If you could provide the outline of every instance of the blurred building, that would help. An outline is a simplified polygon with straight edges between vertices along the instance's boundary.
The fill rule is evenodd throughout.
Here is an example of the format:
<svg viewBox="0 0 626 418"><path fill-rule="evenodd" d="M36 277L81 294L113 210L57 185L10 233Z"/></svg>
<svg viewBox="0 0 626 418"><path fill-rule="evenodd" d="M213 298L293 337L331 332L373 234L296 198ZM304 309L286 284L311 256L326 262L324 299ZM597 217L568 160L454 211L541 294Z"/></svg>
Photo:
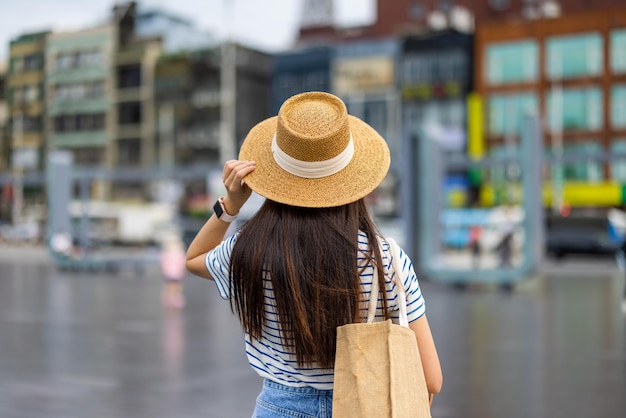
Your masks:
<svg viewBox="0 0 626 418"><path fill-rule="evenodd" d="M5 168L12 176L12 181L4 183L0 197L0 204L2 208L1 216L4 220L10 216L14 223L22 222L25 207L35 207L43 202L43 187L39 184L24 184L23 179L26 174L43 169L46 149L44 130L45 112L45 92L44 88L45 72L45 48L47 32L25 33L10 41L8 69L5 81L5 91L8 108L8 125L5 131L7 138L5 150Z"/></svg>
<svg viewBox="0 0 626 418"><path fill-rule="evenodd" d="M8 133L8 125L9 117L7 101L7 89L6 74L7 68L5 62L0 62L0 173L7 171L9 167L8 162L8 157L10 150L9 141L10 137ZM0 185L0 219L8 218L10 213L10 203L11 186L7 185Z"/></svg>
<svg viewBox="0 0 626 418"><path fill-rule="evenodd" d="M446 29L405 37L402 42L402 50L398 71L398 84L402 100L402 127L405 135L416 139L423 133L416 130L422 129L438 139L449 158L464 157L467 151L467 106L468 96L473 90L473 36L453 29ZM447 172L446 184L448 204L455 206L468 204L466 200L470 186L466 169Z"/></svg>
<svg viewBox="0 0 626 418"><path fill-rule="evenodd" d="M111 132L108 167L125 168L140 168L147 169L155 167L160 159L156 135L156 125L154 100L155 72L156 63L161 53L165 37L156 33L144 36L139 35L138 17L140 15L134 2L114 6L112 22L117 31L112 67L113 101ZM140 199L149 197L149 188L140 180L125 179L124 181L113 182L110 196L116 200ZM153 16L168 17L165 13L155 14ZM167 30L167 25L162 25L163 30Z"/></svg>
<svg viewBox="0 0 626 418"><path fill-rule="evenodd" d="M227 45L223 44L210 48L162 55L157 61L155 69L155 108L158 131L157 139L160 154L159 165L166 167L185 167L189 169L198 168L203 173L220 168L223 148L221 137L225 129L232 133L235 143L232 149L237 149L250 129L258 122L270 116L270 100L272 65L272 57L268 54L236 44L230 44L235 57L232 70L234 74L230 85L221 82L225 69L223 48ZM206 178L202 176L186 183L186 195L192 197L205 192ZM230 119L225 119L224 87L234 89L233 101L234 115L230 126L224 126Z"/></svg>
<svg viewBox="0 0 626 418"><path fill-rule="evenodd" d="M141 3L131 2L126 5L135 8L134 23L134 31L137 37L142 38L160 37L163 41L162 48L166 53L171 53L186 50L195 50L204 49L217 45L217 40L213 35L207 32L197 29L194 25L192 21L169 11L156 7L145 6Z"/></svg>
<svg viewBox="0 0 626 418"><path fill-rule="evenodd" d="M320 91L329 92L331 88L331 68L332 48L327 45L306 47L280 53L274 55L274 59L272 79L271 106L271 114L275 115L284 101L295 94L310 91Z"/></svg>
<svg viewBox="0 0 626 418"><path fill-rule="evenodd" d="M26 170L35 170L43 167L43 156L45 152L44 130L45 100L44 91L45 45L47 32L41 32L21 35L10 42L8 71L6 78L6 91L9 110L10 152L8 156L10 166L15 169Z"/></svg>
<svg viewBox="0 0 626 418"><path fill-rule="evenodd" d="M0 62L0 172L6 170L7 166L7 157L9 148L8 145L8 135L6 131L8 118L7 98L6 89L6 65L4 62Z"/></svg>
<svg viewBox="0 0 626 418"><path fill-rule="evenodd" d="M538 114L544 122L545 155L552 158L551 173L546 173L546 178L552 178L552 184L545 189L546 203L572 205L612 206L626 204L626 195L623 191L626 184L626 158L613 158L604 164L602 156L622 154L626 151L626 10L624 7L583 13L572 13L557 19L483 24L476 29L476 89L485 103L485 147L492 156L515 153L518 148L520 127L523 115L529 113ZM493 193L487 192L484 200L493 200Z"/></svg>
<svg viewBox="0 0 626 418"><path fill-rule="evenodd" d="M411 33L426 29L439 30L450 27L469 32L475 27L487 23L494 22L549 19L574 13L586 12L594 10L602 10L623 5L623 0L598 0L594 1L582 0L396 0L392 2L381 0L377 0L377 20L369 29L368 36L381 37Z"/></svg>
<svg viewBox="0 0 626 418"><path fill-rule="evenodd" d="M339 42L334 46L331 67L331 92L342 98L348 108L349 113L363 120L375 129L387 140L392 155L397 156L400 151L400 119L401 115L400 100L396 84L396 71L400 48L400 41L396 38ZM372 196L372 208L380 216L397 216L397 182L399 166L391 167L390 173L382 184Z"/></svg>
<svg viewBox="0 0 626 418"><path fill-rule="evenodd" d="M453 152L465 152L464 131L467 123L466 104L468 95L473 89L472 69L473 61L473 36L453 30L448 30L428 32L421 35L415 35L404 38L399 68L399 84L403 108L403 126L410 129L417 124L430 123L446 129L450 140L446 142L446 150ZM461 137L452 133L462 132Z"/></svg>
<svg viewBox="0 0 626 418"><path fill-rule="evenodd" d="M221 45L214 48L163 55L158 60L155 71L156 95L156 107L161 144L169 141L169 136L174 137L174 151L172 163L194 166L218 164L220 157L220 134L222 127L222 85L220 81L222 69L222 54ZM250 128L269 115L272 57L268 54L245 47L241 45L236 45L236 64L235 95L236 117L234 131L236 142L241 143Z"/></svg>
<svg viewBox="0 0 626 418"><path fill-rule="evenodd" d="M46 109L45 136L48 150L66 150L71 152L75 165L86 167L102 167L111 166L112 144L111 140L115 126L115 119L113 115L114 86L112 68L115 56L117 29L112 23L73 32L57 32L48 34L46 45L46 71L45 75ZM100 190L96 195L102 195Z"/></svg>

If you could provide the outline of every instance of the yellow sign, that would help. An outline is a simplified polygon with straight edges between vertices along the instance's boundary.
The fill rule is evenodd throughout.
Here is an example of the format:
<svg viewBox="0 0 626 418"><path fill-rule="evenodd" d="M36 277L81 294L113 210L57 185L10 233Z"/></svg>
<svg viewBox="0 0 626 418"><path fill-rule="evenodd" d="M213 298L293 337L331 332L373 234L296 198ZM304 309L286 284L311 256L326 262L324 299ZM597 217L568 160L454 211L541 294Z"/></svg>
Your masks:
<svg viewBox="0 0 626 418"><path fill-rule="evenodd" d="M483 109L481 96L476 93L470 93L468 96L468 154L471 159L481 159L485 151L483 124Z"/></svg>

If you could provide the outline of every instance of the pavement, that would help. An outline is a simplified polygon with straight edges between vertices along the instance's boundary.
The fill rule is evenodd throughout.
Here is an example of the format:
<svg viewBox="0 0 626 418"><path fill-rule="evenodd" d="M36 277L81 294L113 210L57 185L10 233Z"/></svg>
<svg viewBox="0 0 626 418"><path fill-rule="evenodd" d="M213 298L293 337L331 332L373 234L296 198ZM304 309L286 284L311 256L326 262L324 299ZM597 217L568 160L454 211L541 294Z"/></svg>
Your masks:
<svg viewBox="0 0 626 418"><path fill-rule="evenodd" d="M240 329L226 301L220 300L212 282L192 276L184 278L187 306L181 311L161 307L160 299L162 280L156 265L139 271L130 269L117 271L58 271L44 248L0 246L0 418L72 418L76 417L147 418L250 417L262 382L247 363ZM510 293L493 286L471 285L462 290L437 282L422 280L429 320L444 371L444 389L435 398L432 411L433 418L518 418L624 418L626 411L626 316L622 309L624 276L610 260L576 258L557 263L549 262L537 276L519 283Z"/></svg>

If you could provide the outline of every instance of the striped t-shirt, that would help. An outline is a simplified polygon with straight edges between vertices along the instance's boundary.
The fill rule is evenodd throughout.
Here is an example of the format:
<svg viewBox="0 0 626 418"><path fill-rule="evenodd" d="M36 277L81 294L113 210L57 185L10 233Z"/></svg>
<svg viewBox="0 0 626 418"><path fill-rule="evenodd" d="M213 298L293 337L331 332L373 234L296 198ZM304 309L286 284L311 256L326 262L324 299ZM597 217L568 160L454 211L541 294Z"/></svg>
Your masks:
<svg viewBox="0 0 626 418"><path fill-rule="evenodd" d="M284 385L297 387L308 386L321 390L333 389L333 370L307 367L298 367L295 354L286 350L281 341L279 325L275 311L274 297L270 277L265 277L265 310L266 320L261 340L251 339L249 335L245 335L246 352L250 365L259 375ZM207 254L205 262L208 270L214 280L221 298L226 300L230 298L229 277L229 263L233 246L238 233L225 240L218 246ZM415 274L411 261L404 251L400 250L400 264L406 292L408 318L410 323L425 314L425 307L418 280ZM392 257L387 242L383 241L382 248L382 255L385 273L387 302L391 318L397 323L398 317L397 293L393 281ZM366 320L367 308L373 275L374 267L371 261L361 274L362 292L362 321ZM363 251L367 251L369 243L365 234L359 233L359 248ZM379 298L376 320L380 321L384 319ZM368 262L360 251L358 261L360 266Z"/></svg>

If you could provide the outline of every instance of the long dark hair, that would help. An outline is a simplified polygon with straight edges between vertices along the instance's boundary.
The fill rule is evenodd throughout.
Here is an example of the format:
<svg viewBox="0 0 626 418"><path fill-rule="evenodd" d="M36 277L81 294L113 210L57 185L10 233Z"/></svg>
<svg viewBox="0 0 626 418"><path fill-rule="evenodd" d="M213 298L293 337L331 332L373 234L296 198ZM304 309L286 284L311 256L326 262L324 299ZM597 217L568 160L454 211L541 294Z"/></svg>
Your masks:
<svg viewBox="0 0 626 418"><path fill-rule="evenodd" d="M358 263L358 232L363 231L370 243L368 252L359 256L373 261L378 271L384 314L388 318L381 254L377 242L378 229L369 214L365 201L361 200L343 206L317 209L294 207L266 200L256 215L244 225L234 246L230 264L231 308L237 313L244 329L253 339L260 339L265 321L264 272L270 276L274 293L277 319L280 325L282 345L295 354L298 366L316 366L332 369L335 355L337 326L361 321L359 312L361 295L360 273L369 263Z"/></svg>

